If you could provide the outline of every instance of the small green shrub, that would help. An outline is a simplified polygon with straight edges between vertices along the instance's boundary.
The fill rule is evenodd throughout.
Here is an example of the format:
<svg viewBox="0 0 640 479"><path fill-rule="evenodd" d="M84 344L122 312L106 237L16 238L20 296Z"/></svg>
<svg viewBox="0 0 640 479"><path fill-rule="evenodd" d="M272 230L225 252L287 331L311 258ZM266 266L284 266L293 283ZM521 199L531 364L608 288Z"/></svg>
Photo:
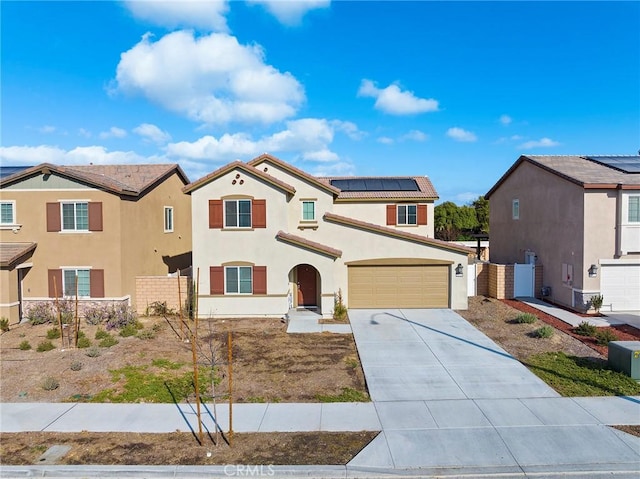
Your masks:
<svg viewBox="0 0 640 479"><path fill-rule="evenodd" d="M596 343L599 345L608 345L609 342L618 340L617 336L609 329L601 329L603 330L598 330L595 334Z"/></svg>
<svg viewBox="0 0 640 479"><path fill-rule="evenodd" d="M135 322L126 325L120 330L119 335L122 337L128 337L135 336L138 332L139 330L143 329L143 324L136 320Z"/></svg>
<svg viewBox="0 0 640 479"><path fill-rule="evenodd" d="M334 303L333 318L337 320L342 320L346 319L348 310L344 304L341 290L340 288L334 298Z"/></svg>
<svg viewBox="0 0 640 479"><path fill-rule="evenodd" d="M0 331L3 332L7 332L10 330L9 325L9 321L8 319L3 317L3 318L0 319Z"/></svg>
<svg viewBox="0 0 640 479"><path fill-rule="evenodd" d="M99 346L104 348L108 348L113 346L119 343L117 339L111 335L110 334L106 337L105 337L100 341Z"/></svg>
<svg viewBox="0 0 640 479"><path fill-rule="evenodd" d="M43 302L42 303L38 303L31 307L26 311L25 316L32 325L37 325L41 324L52 323L55 319L54 310L52 304Z"/></svg>
<svg viewBox="0 0 640 479"><path fill-rule="evenodd" d="M96 358L94 357L98 357L101 355L101 351L99 347L95 346L90 346L87 350L85 354L89 357Z"/></svg>
<svg viewBox="0 0 640 479"><path fill-rule="evenodd" d="M110 336L110 334L106 331L103 329L99 328L96 332L94 337L96 340L100 340Z"/></svg>
<svg viewBox="0 0 640 479"><path fill-rule="evenodd" d="M48 341L43 341L39 343L36 349L39 352L44 352L49 351L55 349L55 347L52 342L47 340Z"/></svg>
<svg viewBox="0 0 640 479"><path fill-rule="evenodd" d="M73 371L79 371L82 369L83 365L83 363L79 361L75 361L71 363L70 368Z"/></svg>
<svg viewBox="0 0 640 479"><path fill-rule="evenodd" d="M553 336L554 332L554 328L548 325L546 325L536 329L533 333L534 337L541 338L549 338Z"/></svg>
<svg viewBox="0 0 640 479"><path fill-rule="evenodd" d="M599 294L595 295L590 298L590 303L591 305L595 310L598 314L603 304L603 299L604 301L603 295Z"/></svg>
<svg viewBox="0 0 640 479"><path fill-rule="evenodd" d="M42 388L47 391L51 391L57 389L59 386L59 381L56 379L52 377L46 377L42 384Z"/></svg>
<svg viewBox="0 0 640 479"><path fill-rule="evenodd" d="M533 323L537 321L537 316L531 313L520 313L516 318L516 322L521 324L524 323L529 324Z"/></svg>
<svg viewBox="0 0 640 479"><path fill-rule="evenodd" d="M51 340L60 338L61 334L59 329L57 328L52 328L48 330L47 329L46 337Z"/></svg>
<svg viewBox="0 0 640 479"><path fill-rule="evenodd" d="M85 336L80 336L77 341L77 347L80 348L88 348L90 347L92 343L91 343L90 339Z"/></svg>
<svg viewBox="0 0 640 479"><path fill-rule="evenodd" d="M21 350L28 350L32 349L32 347L28 340L24 340L20 343L19 348Z"/></svg>
<svg viewBox="0 0 640 479"><path fill-rule="evenodd" d="M578 335L591 337L595 335L597 330L597 327L593 325L586 321L582 321L573 331Z"/></svg>
<svg viewBox="0 0 640 479"><path fill-rule="evenodd" d="M154 339L155 337L155 331L146 329L141 331L136 334L136 337L142 340L147 340Z"/></svg>

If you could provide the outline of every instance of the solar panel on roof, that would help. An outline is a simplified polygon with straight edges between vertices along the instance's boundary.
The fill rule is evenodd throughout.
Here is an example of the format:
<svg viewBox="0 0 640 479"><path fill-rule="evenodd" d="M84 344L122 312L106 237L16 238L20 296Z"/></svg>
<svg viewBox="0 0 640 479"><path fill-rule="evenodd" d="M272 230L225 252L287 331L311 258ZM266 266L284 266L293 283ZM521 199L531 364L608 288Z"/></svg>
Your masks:
<svg viewBox="0 0 640 479"><path fill-rule="evenodd" d="M335 179L330 181L332 186L336 187L343 191L354 192L398 191L420 191L416 181L410 178L350 178L348 179Z"/></svg>
<svg viewBox="0 0 640 479"><path fill-rule="evenodd" d="M587 159L611 168L627 173L640 173L640 156L588 156Z"/></svg>
<svg viewBox="0 0 640 479"><path fill-rule="evenodd" d="M31 167L29 166L0 166L0 179L2 179L8 176L9 176L26 169Z"/></svg>

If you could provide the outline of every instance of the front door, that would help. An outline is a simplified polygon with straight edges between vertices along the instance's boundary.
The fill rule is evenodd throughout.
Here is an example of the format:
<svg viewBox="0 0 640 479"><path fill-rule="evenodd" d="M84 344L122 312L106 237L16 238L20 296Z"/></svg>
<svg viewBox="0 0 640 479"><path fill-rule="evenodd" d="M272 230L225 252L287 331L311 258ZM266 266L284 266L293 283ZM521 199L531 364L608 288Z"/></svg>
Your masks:
<svg viewBox="0 0 640 479"><path fill-rule="evenodd" d="M316 269L309 265L299 265L297 268L297 280L298 302L298 306L301 307L317 306L316 293L317 293L316 284Z"/></svg>

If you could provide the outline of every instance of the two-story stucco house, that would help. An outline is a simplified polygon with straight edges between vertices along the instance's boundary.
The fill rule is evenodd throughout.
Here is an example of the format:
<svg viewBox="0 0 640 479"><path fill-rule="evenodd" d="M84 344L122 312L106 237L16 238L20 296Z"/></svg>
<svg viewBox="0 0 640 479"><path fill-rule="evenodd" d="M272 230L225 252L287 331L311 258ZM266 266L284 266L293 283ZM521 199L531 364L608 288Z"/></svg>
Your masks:
<svg viewBox="0 0 640 479"><path fill-rule="evenodd" d="M282 317L292 308L312 309L326 317L332 316L335 294L340 290L348 308L405 307L450 307L463 309L467 307L466 278L460 277L473 250L433 239L433 207L437 194L427 177L343 178L325 178L315 177L275 157L265 154L247 162L235 161L188 185L183 190L192 197L193 258L194 274L199 274L198 295L198 312L201 317L228 317L247 316Z"/></svg>
<svg viewBox="0 0 640 479"><path fill-rule="evenodd" d="M0 315L16 322L29 306L40 301L47 301L57 296L74 297L77 282L78 297L84 302L126 302L135 305L135 277L142 275L166 275L191 265L191 228L190 197L181 192L188 180L179 166L174 164L59 166L47 163L27 168L13 168L0 181L0 280L1 284Z"/></svg>
<svg viewBox="0 0 640 479"><path fill-rule="evenodd" d="M602 294L604 298L603 311L640 310L640 156L521 156L486 195L490 203L491 259L495 263L525 263L534 262L543 265L543 284L552 289L547 291L554 302L580 310L588 309L591 295Z"/></svg>

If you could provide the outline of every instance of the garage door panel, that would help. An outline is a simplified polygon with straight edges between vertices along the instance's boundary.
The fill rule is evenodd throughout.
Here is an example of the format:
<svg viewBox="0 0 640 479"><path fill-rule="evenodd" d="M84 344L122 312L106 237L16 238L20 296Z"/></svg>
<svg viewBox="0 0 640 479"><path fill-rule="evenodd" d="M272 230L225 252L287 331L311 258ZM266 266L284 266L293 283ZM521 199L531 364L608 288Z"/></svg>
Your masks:
<svg viewBox="0 0 640 479"><path fill-rule="evenodd" d="M640 310L640 265L630 264L622 264L618 265L603 265L601 269L601 292L603 296L605 305L611 304L612 311L621 311Z"/></svg>
<svg viewBox="0 0 640 479"><path fill-rule="evenodd" d="M445 308L449 306L449 267L445 265L395 266L357 266L349 267L349 308L387 308L391 307L420 308Z"/></svg>

